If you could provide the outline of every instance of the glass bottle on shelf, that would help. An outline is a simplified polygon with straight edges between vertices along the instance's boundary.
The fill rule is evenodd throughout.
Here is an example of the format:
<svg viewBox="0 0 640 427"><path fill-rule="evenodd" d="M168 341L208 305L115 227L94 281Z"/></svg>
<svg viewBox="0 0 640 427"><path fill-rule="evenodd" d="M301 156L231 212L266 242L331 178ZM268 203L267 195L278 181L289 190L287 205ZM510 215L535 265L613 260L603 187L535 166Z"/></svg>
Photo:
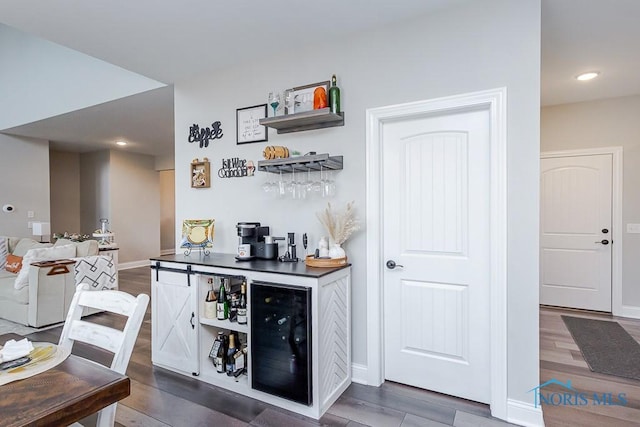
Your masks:
<svg viewBox="0 0 640 427"><path fill-rule="evenodd" d="M216 369L219 374L225 372L226 366L225 367L227 348L227 338L222 331L218 331L218 340L221 342L217 349L217 354L215 360Z"/></svg>
<svg viewBox="0 0 640 427"><path fill-rule="evenodd" d="M331 86L329 90L329 103L330 111L337 114L340 113L340 89L337 87L336 76L334 73L331 80Z"/></svg>
<svg viewBox="0 0 640 427"><path fill-rule="evenodd" d="M219 293L217 303L217 320L224 320L228 318L229 312L229 308L227 300L225 285L225 279L221 277L220 284Z"/></svg>
<svg viewBox="0 0 640 427"><path fill-rule="evenodd" d="M235 334L231 333L229 336L229 343L226 355L226 371L228 375L234 374L235 369L235 354L237 350L235 342Z"/></svg>
<svg viewBox="0 0 640 427"><path fill-rule="evenodd" d="M239 304L237 312L237 320L238 324L247 324L247 317L246 292L246 281L243 281L241 287L241 291Z"/></svg>

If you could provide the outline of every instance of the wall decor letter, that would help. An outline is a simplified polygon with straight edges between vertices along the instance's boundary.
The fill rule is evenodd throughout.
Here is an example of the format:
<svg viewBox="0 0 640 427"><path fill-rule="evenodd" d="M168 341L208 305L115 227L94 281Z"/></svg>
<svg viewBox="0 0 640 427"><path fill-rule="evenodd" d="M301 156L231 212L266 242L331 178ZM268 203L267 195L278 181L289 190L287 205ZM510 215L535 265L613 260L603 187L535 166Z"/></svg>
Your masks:
<svg viewBox="0 0 640 427"><path fill-rule="evenodd" d="M194 124L190 126L189 131L188 142L191 143L198 141L200 148L206 148L209 144L209 140L214 139L218 139L222 138L223 134L220 121L216 121L212 123L211 128L207 127L205 128L200 128L198 124Z"/></svg>

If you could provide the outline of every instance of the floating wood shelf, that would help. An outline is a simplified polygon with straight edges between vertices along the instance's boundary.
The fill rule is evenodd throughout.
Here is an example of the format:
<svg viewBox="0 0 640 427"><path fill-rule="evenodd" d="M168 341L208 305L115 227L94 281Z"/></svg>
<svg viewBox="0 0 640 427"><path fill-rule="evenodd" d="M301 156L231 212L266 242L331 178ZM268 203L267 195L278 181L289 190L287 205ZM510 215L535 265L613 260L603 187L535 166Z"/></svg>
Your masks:
<svg viewBox="0 0 640 427"><path fill-rule="evenodd" d="M276 129L278 134L295 132L325 128L340 126L344 126L344 112L338 113L332 113L329 108L326 108L310 111L260 119L259 123L264 126Z"/></svg>
<svg viewBox="0 0 640 427"><path fill-rule="evenodd" d="M258 161L258 170L266 172L279 173L290 173L294 171L306 171L310 170L314 171L327 170L343 170L343 156L331 156L328 153L302 156L288 158Z"/></svg>

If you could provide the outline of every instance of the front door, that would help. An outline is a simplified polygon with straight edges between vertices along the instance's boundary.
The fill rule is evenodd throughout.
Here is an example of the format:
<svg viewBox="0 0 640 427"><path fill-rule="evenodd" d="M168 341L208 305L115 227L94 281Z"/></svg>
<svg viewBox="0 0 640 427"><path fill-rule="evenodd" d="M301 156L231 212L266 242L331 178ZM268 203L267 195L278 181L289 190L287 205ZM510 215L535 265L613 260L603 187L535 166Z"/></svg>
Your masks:
<svg viewBox="0 0 640 427"><path fill-rule="evenodd" d="M385 123L382 131L383 215L383 256L387 266L384 270L384 370L386 379L477 401L488 403L491 397L490 380L490 251L490 112L486 110L452 111L417 118L413 117Z"/></svg>
<svg viewBox="0 0 640 427"><path fill-rule="evenodd" d="M611 231L612 215L612 154L607 154L541 158L541 169L540 304L611 312L611 297L612 235Z"/></svg>

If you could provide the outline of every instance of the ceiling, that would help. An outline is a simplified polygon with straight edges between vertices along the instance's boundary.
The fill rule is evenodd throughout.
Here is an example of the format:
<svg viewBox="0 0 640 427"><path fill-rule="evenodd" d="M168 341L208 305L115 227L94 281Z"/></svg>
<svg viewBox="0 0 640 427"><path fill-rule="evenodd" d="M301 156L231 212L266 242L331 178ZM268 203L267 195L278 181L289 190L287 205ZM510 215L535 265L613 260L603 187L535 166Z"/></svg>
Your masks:
<svg viewBox="0 0 640 427"><path fill-rule="evenodd" d="M0 22L22 31L54 42L164 83L170 86L10 129L4 132L51 140L53 148L71 151L89 151L113 147L113 140L124 139L130 142L127 150L151 155L173 153L173 84L203 73L243 62L242 52L266 36L276 41L265 55L323 41L328 33L336 38L473 0L403 0L399 2L384 0L325 0L319 3L290 0L214 2L210 0L191 0L187 4L170 0L112 0L108 2L83 2L75 0L3 0L0 4ZM636 72L640 63L640 26L635 24L640 12L640 0L542 0L542 37L541 104L551 105L635 94L640 94L640 73ZM602 76L588 83L579 83L573 77L582 71L599 70ZM317 25L316 17L322 17L323 31L308 31L309 25Z"/></svg>

